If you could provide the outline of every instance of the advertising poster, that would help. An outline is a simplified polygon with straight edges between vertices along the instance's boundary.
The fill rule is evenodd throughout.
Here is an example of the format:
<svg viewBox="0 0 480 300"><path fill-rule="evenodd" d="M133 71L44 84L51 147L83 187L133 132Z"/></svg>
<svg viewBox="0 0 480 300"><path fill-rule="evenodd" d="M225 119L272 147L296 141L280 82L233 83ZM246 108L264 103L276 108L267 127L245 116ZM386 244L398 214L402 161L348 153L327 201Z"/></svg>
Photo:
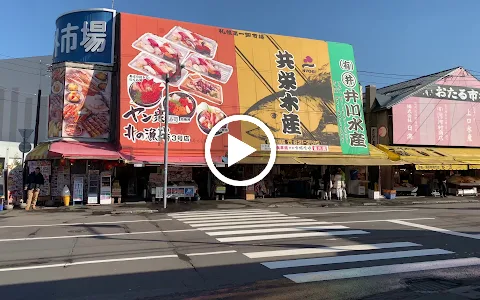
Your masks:
<svg viewBox="0 0 480 300"><path fill-rule="evenodd" d="M63 114L62 137L100 139L108 139L110 128L111 85L111 72L71 68L66 68L65 73L65 82L63 94Z"/></svg>
<svg viewBox="0 0 480 300"><path fill-rule="evenodd" d="M52 70L52 76L51 93L49 97L48 134L48 138L60 138L62 133L63 109L63 96L65 77L65 68L61 67Z"/></svg>
<svg viewBox="0 0 480 300"><path fill-rule="evenodd" d="M480 115L480 82L465 70L457 69L450 74L430 85L415 92L412 96L392 107L393 117L393 139L395 144L416 145L457 146L468 147L480 147L480 131L479 127L480 119L476 119L478 112Z"/></svg>
<svg viewBox="0 0 480 300"><path fill-rule="evenodd" d="M169 148L171 155L194 156L203 156L205 139L211 128L221 120L230 115L245 114L258 118L270 128L276 139L278 151L305 151L368 155L368 141L364 119L360 88L358 82L352 46L344 44L242 31L127 14L121 13L120 46L120 141L121 151L133 156L156 155L161 151L165 135L163 127L163 109L169 109ZM219 131L212 145L212 156L222 156L226 153L227 135L231 134L259 150L268 150L267 137L262 130L249 123L231 123ZM170 91L168 107L164 107L166 75L172 76L176 69L175 61L177 57L185 67L179 75L170 79Z"/></svg>

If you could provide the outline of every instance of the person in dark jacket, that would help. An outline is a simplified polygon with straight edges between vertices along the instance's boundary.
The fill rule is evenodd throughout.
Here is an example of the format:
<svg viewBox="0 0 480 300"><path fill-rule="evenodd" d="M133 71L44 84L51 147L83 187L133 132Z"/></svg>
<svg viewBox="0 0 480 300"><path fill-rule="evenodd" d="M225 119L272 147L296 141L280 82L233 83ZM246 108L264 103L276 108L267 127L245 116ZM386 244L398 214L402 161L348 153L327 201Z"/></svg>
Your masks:
<svg viewBox="0 0 480 300"><path fill-rule="evenodd" d="M447 177L445 173L443 172L441 172L439 176L439 188L441 197L447 197L446 192L447 194Z"/></svg>
<svg viewBox="0 0 480 300"><path fill-rule="evenodd" d="M40 173L40 168L37 167L34 172L30 173L27 178L25 189L26 191L27 189L27 205L25 209L26 210L30 210L30 206L32 209L36 210L36 202L37 202L41 186L44 185L44 179L43 174Z"/></svg>

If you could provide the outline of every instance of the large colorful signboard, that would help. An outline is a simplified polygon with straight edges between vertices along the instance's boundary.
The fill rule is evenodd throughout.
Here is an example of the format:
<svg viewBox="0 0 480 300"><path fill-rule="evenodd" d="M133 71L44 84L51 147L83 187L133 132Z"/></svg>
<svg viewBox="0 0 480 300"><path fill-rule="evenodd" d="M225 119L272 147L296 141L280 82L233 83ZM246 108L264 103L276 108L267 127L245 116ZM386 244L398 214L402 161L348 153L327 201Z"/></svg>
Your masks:
<svg viewBox="0 0 480 300"><path fill-rule="evenodd" d="M105 140L109 138L110 128L111 86L111 72L104 71L65 67L55 68L52 72L52 89L49 100L49 114L48 135L49 139L60 138L90 139L95 140Z"/></svg>
<svg viewBox="0 0 480 300"><path fill-rule="evenodd" d="M465 70L458 69L445 77L426 87L421 89L408 98L393 107L393 139L395 144L453 146L480 147L480 131L476 113L480 113L480 82Z"/></svg>
<svg viewBox="0 0 480 300"><path fill-rule="evenodd" d="M56 25L53 60L54 63L70 61L75 62L91 63L107 65L113 65L114 61L115 17L117 11L108 9L89 9L70 12L62 15L56 20Z"/></svg>
<svg viewBox="0 0 480 300"><path fill-rule="evenodd" d="M120 144L123 152L136 155L158 155L165 135L163 131L163 109L170 109L169 150L174 153L180 151L183 156L194 155L203 156L205 138L212 127L228 115L247 114L263 121L272 131L276 139L279 151L340 152L346 154L368 154L368 144L362 104L352 47L348 45L321 41L234 30L121 13L120 44ZM259 150L267 150L266 137L263 131L251 124L231 124L219 131L212 145L212 155L225 155L228 132ZM170 79L170 102L163 108L166 75L172 76L175 71L175 59L177 55L185 67L179 75Z"/></svg>

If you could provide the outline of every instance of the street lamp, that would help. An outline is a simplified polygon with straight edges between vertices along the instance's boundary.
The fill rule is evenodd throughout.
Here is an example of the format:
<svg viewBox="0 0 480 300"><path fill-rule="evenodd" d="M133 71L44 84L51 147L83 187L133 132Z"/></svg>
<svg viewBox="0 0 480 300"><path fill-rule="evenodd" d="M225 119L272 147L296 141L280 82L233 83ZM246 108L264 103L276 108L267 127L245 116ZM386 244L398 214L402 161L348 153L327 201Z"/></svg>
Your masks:
<svg viewBox="0 0 480 300"><path fill-rule="evenodd" d="M166 75L165 84L166 82L165 89L166 93L164 107L164 114L165 118L164 123L164 138L165 142L164 147L164 181L163 194L164 210L167 206L167 201L168 195L167 197L168 174L168 152L169 136L168 132L169 114L168 101L169 103L169 85L170 77L168 72ZM179 58L177 54L176 63L176 67L175 72L172 76L172 78L181 78L181 71L184 66L180 65Z"/></svg>

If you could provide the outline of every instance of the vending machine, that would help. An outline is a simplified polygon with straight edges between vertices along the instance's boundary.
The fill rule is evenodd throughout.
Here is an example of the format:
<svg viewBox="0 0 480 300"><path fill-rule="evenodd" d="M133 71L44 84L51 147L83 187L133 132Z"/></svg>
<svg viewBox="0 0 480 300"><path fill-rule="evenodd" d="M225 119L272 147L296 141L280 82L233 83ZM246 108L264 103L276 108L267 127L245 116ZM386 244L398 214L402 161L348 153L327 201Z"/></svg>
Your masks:
<svg viewBox="0 0 480 300"><path fill-rule="evenodd" d="M100 172L97 170L89 170L88 179L88 188L87 203L90 204L98 204L99 185L100 179L99 181L99 176Z"/></svg>
<svg viewBox="0 0 480 300"><path fill-rule="evenodd" d="M100 175L100 184L101 182L100 189L100 204L103 205L112 204L112 176L111 172L107 171L106 172L102 172Z"/></svg>

